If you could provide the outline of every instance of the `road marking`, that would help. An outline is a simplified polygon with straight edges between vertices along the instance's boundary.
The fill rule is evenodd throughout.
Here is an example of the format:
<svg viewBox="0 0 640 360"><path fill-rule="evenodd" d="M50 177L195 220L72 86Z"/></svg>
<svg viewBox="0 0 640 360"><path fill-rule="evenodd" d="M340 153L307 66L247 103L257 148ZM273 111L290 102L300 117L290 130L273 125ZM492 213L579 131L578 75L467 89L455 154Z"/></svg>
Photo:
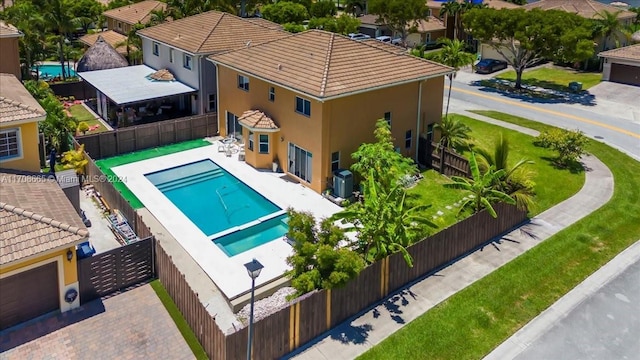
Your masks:
<svg viewBox="0 0 640 360"><path fill-rule="evenodd" d="M451 88L456 91L484 98L532 110L550 114L567 118L581 122L590 124L606 128L610 130L634 137L640 139L640 135L631 131L596 121L573 115L551 110L545 109L511 100L503 99L492 96L479 93L472 91L454 87Z"/></svg>

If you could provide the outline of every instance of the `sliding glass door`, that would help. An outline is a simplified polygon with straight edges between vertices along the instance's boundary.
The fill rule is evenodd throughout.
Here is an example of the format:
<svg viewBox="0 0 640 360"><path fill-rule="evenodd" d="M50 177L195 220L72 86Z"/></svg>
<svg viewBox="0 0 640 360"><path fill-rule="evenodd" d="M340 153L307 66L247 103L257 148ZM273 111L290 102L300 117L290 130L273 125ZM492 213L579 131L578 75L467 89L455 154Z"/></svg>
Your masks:
<svg viewBox="0 0 640 360"><path fill-rule="evenodd" d="M305 150L299 147L292 143L289 143L289 147L288 156L289 166L288 171L306 182L310 183L312 178L312 153Z"/></svg>
<svg viewBox="0 0 640 360"><path fill-rule="evenodd" d="M226 120L227 132L227 136L234 136L236 139L241 140L242 138L242 128L239 123L238 118L237 116L232 113L228 112L227 113Z"/></svg>

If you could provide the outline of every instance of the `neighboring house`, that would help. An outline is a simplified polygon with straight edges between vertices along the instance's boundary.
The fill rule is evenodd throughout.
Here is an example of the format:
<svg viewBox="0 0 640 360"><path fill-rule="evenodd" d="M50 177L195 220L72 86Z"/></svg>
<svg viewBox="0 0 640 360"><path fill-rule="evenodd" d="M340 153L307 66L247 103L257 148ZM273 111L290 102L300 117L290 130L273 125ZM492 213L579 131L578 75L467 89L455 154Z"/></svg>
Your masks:
<svg viewBox="0 0 640 360"><path fill-rule="evenodd" d="M433 44L441 37L445 37L446 28L443 21L435 17L431 16L424 20L420 20L414 30L416 32L411 32L407 37L406 42L407 46L412 47L423 45L429 45Z"/></svg>
<svg viewBox="0 0 640 360"><path fill-rule="evenodd" d="M46 119L46 114L44 110L16 77L12 74L0 74L0 167L35 172L40 172L40 164L38 123Z"/></svg>
<svg viewBox="0 0 640 360"><path fill-rule="evenodd" d="M19 54L19 38L24 35L15 27L0 20L0 52L1 58L0 65L0 73L6 73L15 75L20 80L22 78Z"/></svg>
<svg viewBox="0 0 640 360"><path fill-rule="evenodd" d="M127 53L127 49L126 44L127 36L121 34L113 30L109 30L101 32L83 35L79 40L85 46L85 50L93 46L100 36L104 40L112 47L116 49L119 53L126 57Z"/></svg>
<svg viewBox="0 0 640 360"><path fill-rule="evenodd" d="M393 32L385 25L377 22L378 16L372 14L368 14L359 17L356 19L360 20L359 32L370 36L374 38L381 36L392 36Z"/></svg>
<svg viewBox="0 0 640 360"><path fill-rule="evenodd" d="M444 76L451 72L451 68L408 55L394 46L370 41L353 41L344 36L319 30L310 30L258 45L249 45L242 49L208 57L218 67L219 105L218 118L221 135L241 137L244 143L245 161L256 168L271 168L273 162L278 162L284 172L317 192L325 190L335 170L347 168L352 164L351 154L363 143L375 141L373 133L377 119L385 119L390 123L397 150L406 156L417 157L418 135L432 133L433 125L441 120Z"/></svg>
<svg viewBox="0 0 640 360"><path fill-rule="evenodd" d="M599 53L598 56L604 59L603 70L603 76L602 80L632 85L640 86L640 44L628 46Z"/></svg>
<svg viewBox="0 0 640 360"><path fill-rule="evenodd" d="M544 10L560 10L576 14L587 19L602 19L598 14L607 11L611 13L615 13L619 12L617 17L624 27L631 24L637 15L631 11L623 10L617 7L609 5L593 0L541 0L539 1L530 3L524 6L525 9L531 9L538 8ZM622 34L616 34L617 41L611 38L606 44L600 46L605 50L627 45L626 37Z"/></svg>
<svg viewBox="0 0 640 360"><path fill-rule="evenodd" d="M0 231L1 235L0 248L0 330L4 329L53 311L68 311L80 305L75 245L86 241L89 234L74 207L69 201L57 181L42 174L30 175L18 175L10 171L0 169L1 196L0 201Z"/></svg>
<svg viewBox="0 0 640 360"><path fill-rule="evenodd" d="M107 26L107 30L112 30L126 36L133 29L136 24L148 24L152 19L152 11L165 10L167 5L163 2L154 0L146 0L143 1L117 8L106 11L103 14L106 20Z"/></svg>

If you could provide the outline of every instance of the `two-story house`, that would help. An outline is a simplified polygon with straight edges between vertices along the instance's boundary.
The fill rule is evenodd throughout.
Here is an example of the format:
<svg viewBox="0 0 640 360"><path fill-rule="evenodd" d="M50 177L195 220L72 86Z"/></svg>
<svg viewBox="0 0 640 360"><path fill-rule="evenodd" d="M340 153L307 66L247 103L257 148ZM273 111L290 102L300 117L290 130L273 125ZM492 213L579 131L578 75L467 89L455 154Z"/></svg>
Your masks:
<svg viewBox="0 0 640 360"><path fill-rule="evenodd" d="M218 118L221 135L242 137L245 148L245 162L257 168L271 168L273 162L278 161L282 170L317 192L325 190L333 172L351 166L351 155L362 143L374 141L373 133L377 119L386 119L390 125L397 151L407 156L417 157L418 135L432 133L434 124L441 120L444 76L453 70L447 67L408 55L403 49L377 41L353 41L344 36L319 30L311 30L257 45L249 44L242 49L211 56L210 61L218 67L219 105Z"/></svg>
<svg viewBox="0 0 640 360"><path fill-rule="evenodd" d="M166 8L166 3L154 0L146 0L106 11L102 14L106 21L107 30L98 33L86 34L78 40L87 47L92 46L97 40L98 36L100 36L120 53L126 56L127 52L127 48L125 44L128 35L136 24L148 24L152 19L152 11L164 11Z"/></svg>
<svg viewBox="0 0 640 360"><path fill-rule="evenodd" d="M19 55L19 38L24 35L15 27L0 20L0 54L2 58L0 62L0 73L14 74L18 79L22 78Z"/></svg>

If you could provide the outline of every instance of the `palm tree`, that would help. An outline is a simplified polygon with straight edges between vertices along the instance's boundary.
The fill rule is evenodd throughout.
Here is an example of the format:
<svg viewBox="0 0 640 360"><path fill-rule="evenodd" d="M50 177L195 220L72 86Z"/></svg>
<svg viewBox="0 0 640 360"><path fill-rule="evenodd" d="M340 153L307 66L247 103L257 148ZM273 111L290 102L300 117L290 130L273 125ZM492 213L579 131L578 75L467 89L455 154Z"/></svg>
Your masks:
<svg viewBox="0 0 640 360"><path fill-rule="evenodd" d="M600 18L596 20L596 34L602 37L601 49L604 50L606 49L607 45L612 38L615 42L615 47L619 47L619 40L618 38L623 28L623 24L619 21L618 16L621 12L621 10L615 12L611 12L604 10L595 14Z"/></svg>
<svg viewBox="0 0 640 360"><path fill-rule="evenodd" d="M45 26L44 19L31 2L18 2L1 13L4 19L11 24L17 27L24 34L19 39L20 47L21 63L23 64L22 71L23 79L31 79L31 70L36 62L45 58L46 47Z"/></svg>
<svg viewBox="0 0 640 360"><path fill-rule="evenodd" d="M69 31L73 31L75 28L74 20L70 11L69 12L70 6L68 0L51 0L47 2L47 8L44 14L44 19L48 27L53 31L57 33L59 50L58 48L60 62L62 67L62 77L64 81L66 78L66 71L64 67L65 62L64 45L66 39L66 35Z"/></svg>
<svg viewBox="0 0 640 360"><path fill-rule="evenodd" d="M500 178L497 184L499 190L503 191L515 199L517 207L522 210L528 210L534 206L533 198L535 194L534 188L535 184L531 179L535 175L533 171L524 166L528 164L533 164L533 161L523 158L513 165L509 167L509 143L508 138L501 134L495 144L493 154L481 148L474 149L480 157L480 167L481 171L485 171L492 167L496 170L505 170L504 176Z"/></svg>
<svg viewBox="0 0 640 360"><path fill-rule="evenodd" d="M430 207L430 205L420 205L409 208L406 205L406 192L400 183L387 190L376 181L374 171L369 175L364 183L364 201L355 203L350 206L345 210L334 215L331 220L341 220L343 224L349 224L344 230L348 232L355 232L359 235L355 245L356 250L364 256L365 261L369 264L386 257L396 252L400 252L409 266L413 266L413 261L406 248L414 242L421 236L425 235L426 227L436 228L435 224L418 214Z"/></svg>
<svg viewBox="0 0 640 360"><path fill-rule="evenodd" d="M469 134L471 130L468 126L464 124L454 117L444 117L441 123L437 123L434 127L440 130L440 139L439 143L441 147L449 149L458 149L468 147L467 141L470 137Z"/></svg>
<svg viewBox="0 0 640 360"><path fill-rule="evenodd" d="M453 30L453 39L458 39L458 19L462 11L462 5L455 0L451 0L446 2L442 4L440 13L440 17L445 21L445 25L448 29L449 25L449 18L453 16L453 22L452 26Z"/></svg>
<svg viewBox="0 0 640 360"><path fill-rule="evenodd" d="M160 24L166 22L169 16L169 12L167 10L163 9L155 9L157 10L152 10L150 13L150 25L155 25Z"/></svg>
<svg viewBox="0 0 640 360"><path fill-rule="evenodd" d="M496 183L505 176L505 169L497 170L492 166L483 173L481 173L475 154L472 151L469 162L472 178L468 178L455 176L451 177L452 183L442 185L447 188L458 189L468 192L469 196L462 203L458 215L463 211L470 208L475 213L479 213L482 209L486 209L493 218L497 218L497 214L491 203L504 202L508 204L515 204L516 202L513 198L506 193L497 189Z"/></svg>
<svg viewBox="0 0 640 360"><path fill-rule="evenodd" d="M454 68L454 72L448 74L449 80L449 87L445 117L449 116L448 115L450 100L452 85L452 81L461 67L472 64L475 59L475 55L465 52L465 43L457 39L453 40L446 38L442 38L437 41L443 45L441 50L435 58L435 60L443 64Z"/></svg>

